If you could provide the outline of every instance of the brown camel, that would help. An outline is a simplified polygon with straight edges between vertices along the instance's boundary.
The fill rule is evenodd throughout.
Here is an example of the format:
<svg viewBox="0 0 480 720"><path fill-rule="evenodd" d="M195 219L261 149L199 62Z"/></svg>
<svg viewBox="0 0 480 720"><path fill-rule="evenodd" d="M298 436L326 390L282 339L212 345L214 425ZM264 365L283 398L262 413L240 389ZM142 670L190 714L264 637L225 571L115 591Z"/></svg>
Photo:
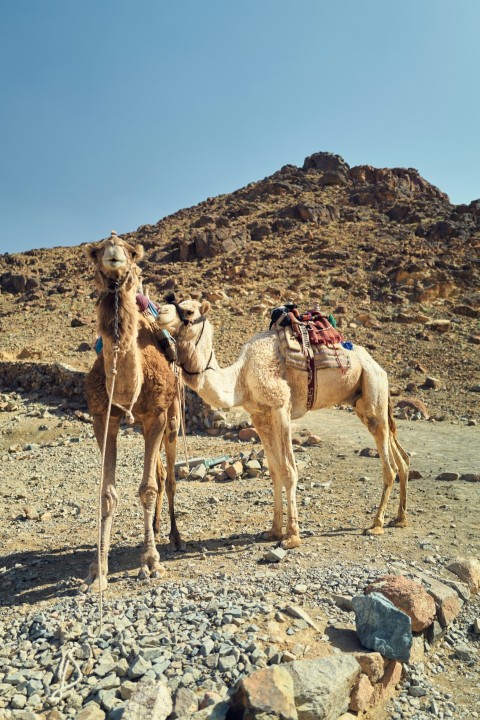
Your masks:
<svg viewBox="0 0 480 720"><path fill-rule="evenodd" d="M206 301L187 300L178 303L173 299L162 306L155 324L168 330L177 340L178 359L185 383L214 408L244 407L250 414L264 446L274 487L274 512L272 528L266 535L272 539L283 539L282 545L287 548L297 547L300 543L296 496L297 474L291 436L291 419L299 419L308 411L307 394L308 390L307 373L287 366L280 351L277 331L271 330L255 335L242 347L238 359L229 367L221 368L216 360L213 345L213 328L206 316L211 305ZM367 532L376 535L383 533L386 506L397 472L400 480L400 500L397 517L392 524L398 527L406 526L407 485L409 458L398 442L389 396L387 374L362 346L357 346L349 352L350 368L342 374L338 368L318 369L316 375L316 395L312 410L351 402L356 413L374 437L383 467L383 492L373 524ZM287 507L286 534L283 533L282 485L286 489Z"/></svg>
<svg viewBox="0 0 480 720"><path fill-rule="evenodd" d="M139 577L158 576L164 573L155 544L159 532L161 508L165 486L165 474L160 455L161 446L164 441L167 465L166 484L170 518L170 540L178 549L182 543L176 524L174 508L175 482L174 467L179 414L177 395L177 381L171 365L160 351L147 319L139 312L136 302L136 290L139 284L140 270L136 264L143 256L142 245L131 246L112 232L111 237L103 242L86 246L85 251L96 268L95 283L100 293L97 305L98 331L103 341L103 348L86 379L86 396L96 438L101 450L107 432L101 500L100 559L97 551L82 589L102 589L107 586L108 558L112 521L119 498L115 486L116 448L118 432L122 416L141 425L145 444L143 476L138 492L144 511L145 535ZM109 400L115 375L110 420L106 431L106 422Z"/></svg>

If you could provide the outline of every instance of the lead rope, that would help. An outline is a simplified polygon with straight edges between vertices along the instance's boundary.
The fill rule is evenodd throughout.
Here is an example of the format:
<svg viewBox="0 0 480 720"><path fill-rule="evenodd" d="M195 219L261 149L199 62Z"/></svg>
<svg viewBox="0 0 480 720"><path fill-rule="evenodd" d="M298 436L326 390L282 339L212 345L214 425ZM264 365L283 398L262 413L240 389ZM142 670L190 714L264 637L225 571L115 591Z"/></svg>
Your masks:
<svg viewBox="0 0 480 720"><path fill-rule="evenodd" d="M180 374L180 369L178 365L174 364L174 371L177 382L177 390L178 394L180 418L183 441L186 468L189 472L188 448L187 450L186 433L185 410L185 387Z"/></svg>
<svg viewBox="0 0 480 720"><path fill-rule="evenodd" d="M105 466L105 457L109 423L110 419L113 395L117 371L116 366L119 349L119 286L117 282L115 288L114 303L113 362L111 371L112 375L112 384L109 392L107 391L109 401L108 404L101 455L102 455L100 483L99 484L98 513L97 522L98 526L97 547L97 562L99 578L99 622L98 635L101 635L103 628L103 611L102 564L101 550L102 506L102 494Z"/></svg>
<svg viewBox="0 0 480 720"><path fill-rule="evenodd" d="M59 683L59 687L52 692L47 699L50 705L57 705L64 697L66 693L78 685L83 678L83 674L80 667L72 653L71 648L62 648L62 656L56 673ZM76 679L72 682L65 685L65 682L70 662L73 666L73 668L77 675Z"/></svg>

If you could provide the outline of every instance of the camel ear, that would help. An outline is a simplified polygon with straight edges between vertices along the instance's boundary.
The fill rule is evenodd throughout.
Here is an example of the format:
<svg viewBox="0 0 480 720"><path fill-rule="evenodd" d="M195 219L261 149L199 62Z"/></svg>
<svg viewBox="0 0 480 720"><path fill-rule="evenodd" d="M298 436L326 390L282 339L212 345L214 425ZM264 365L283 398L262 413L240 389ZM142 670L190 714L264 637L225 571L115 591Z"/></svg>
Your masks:
<svg viewBox="0 0 480 720"><path fill-rule="evenodd" d="M97 257L97 253L98 249L95 244L88 244L84 247L83 251L86 257L92 261L93 262L95 262Z"/></svg>
<svg viewBox="0 0 480 720"><path fill-rule="evenodd" d="M203 300L201 304L199 309L201 314L204 315L209 311L211 307L211 303L207 300Z"/></svg>
<svg viewBox="0 0 480 720"><path fill-rule="evenodd" d="M124 246L129 253L133 262L137 263L143 258L144 254L144 249L141 244L137 244L134 246L129 243L125 242Z"/></svg>
<svg viewBox="0 0 480 720"><path fill-rule="evenodd" d="M137 262L141 261L144 256L144 249L142 245L140 244L136 244L134 250L132 254L132 259L136 262Z"/></svg>

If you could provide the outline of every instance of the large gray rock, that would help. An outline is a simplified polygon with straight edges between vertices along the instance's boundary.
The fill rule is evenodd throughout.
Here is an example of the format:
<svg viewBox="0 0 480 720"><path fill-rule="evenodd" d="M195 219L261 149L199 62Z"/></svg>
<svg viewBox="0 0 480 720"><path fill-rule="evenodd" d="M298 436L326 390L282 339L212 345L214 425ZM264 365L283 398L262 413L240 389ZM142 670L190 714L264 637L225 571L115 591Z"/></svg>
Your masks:
<svg viewBox="0 0 480 720"><path fill-rule="evenodd" d="M351 691L361 671L360 666L354 656L345 654L310 660L293 661L284 666L292 678L293 682L295 704L299 720L335 720L348 710Z"/></svg>
<svg viewBox="0 0 480 720"><path fill-rule="evenodd" d="M374 592L368 595L354 597L352 601L354 607L356 619L356 631L361 643L365 647L380 652L385 658L396 659L408 662L413 639L411 627L411 620L409 616L397 608L382 594Z"/></svg>

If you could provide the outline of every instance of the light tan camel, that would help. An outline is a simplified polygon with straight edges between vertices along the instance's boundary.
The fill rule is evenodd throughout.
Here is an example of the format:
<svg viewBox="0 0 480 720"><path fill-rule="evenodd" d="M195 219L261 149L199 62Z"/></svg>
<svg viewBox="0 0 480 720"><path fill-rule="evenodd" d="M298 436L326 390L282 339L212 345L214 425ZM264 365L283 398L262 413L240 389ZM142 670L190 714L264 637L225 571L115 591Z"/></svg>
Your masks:
<svg viewBox="0 0 480 720"><path fill-rule="evenodd" d="M161 307L157 322L177 339L178 356L185 383L200 395L204 401L214 408L229 408L242 405L249 413L265 449L274 491L274 511L272 529L265 534L268 538L281 540L284 548L293 548L300 544L296 497L297 474L291 438L291 419L301 418L307 411L307 373L287 367L281 357L276 330L266 331L254 336L243 346L236 362L227 368L219 368L213 348L213 329L206 315L211 305L207 301L186 300L179 303L172 300ZM374 437L383 467L383 493L372 527L366 532L376 535L383 534L385 509L397 472L400 480L400 500L397 518L390 524L400 527L406 526L407 487L409 458L398 442L389 396L387 374L362 346L357 346L349 352L351 367L343 374L336 368L318 370L316 400L312 410L351 402L356 413ZM286 533L283 533L282 485L286 489L287 509Z"/></svg>
<svg viewBox="0 0 480 720"><path fill-rule="evenodd" d="M143 578L164 573L155 544L159 532L161 508L165 486L165 474L160 455L162 439L165 447L167 465L166 484L170 517L170 541L179 548L182 542L176 526L174 506L175 484L174 467L179 414L176 379L171 366L159 349L147 319L140 314L136 302L136 292L139 282L140 270L136 264L143 256L142 245L131 246L112 232L111 237L103 242L86 246L85 251L96 268L95 282L100 293L97 305L98 331L102 338L103 348L86 379L86 396L96 438L101 450L103 446L108 405L114 374L114 355L117 354L114 389L110 420L108 424L102 489L101 547L100 560L96 554L81 590L106 588L108 569L108 556L113 515L118 502L115 480L117 437L122 415L141 424L145 445L143 477L138 491L144 511L145 536L139 576Z"/></svg>

